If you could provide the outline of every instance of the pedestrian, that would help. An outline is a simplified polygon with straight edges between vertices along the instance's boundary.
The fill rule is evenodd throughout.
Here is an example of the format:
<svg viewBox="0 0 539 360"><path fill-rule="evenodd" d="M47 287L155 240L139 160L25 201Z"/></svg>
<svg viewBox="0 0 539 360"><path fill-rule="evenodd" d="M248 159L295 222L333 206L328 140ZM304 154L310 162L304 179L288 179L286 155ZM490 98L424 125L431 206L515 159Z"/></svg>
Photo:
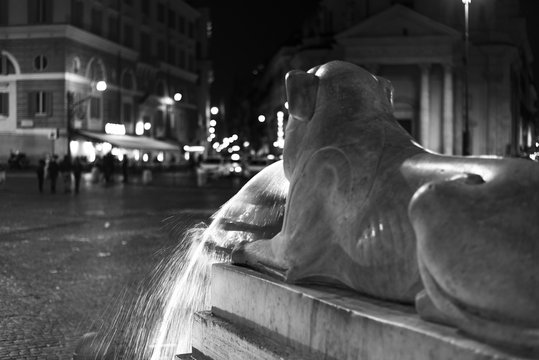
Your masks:
<svg viewBox="0 0 539 360"><path fill-rule="evenodd" d="M128 171L129 161L127 155L124 155L122 163L123 182L125 184L129 183L128 182Z"/></svg>
<svg viewBox="0 0 539 360"><path fill-rule="evenodd" d="M64 186L64 192L66 193L70 193L71 191L71 171L72 173L71 159L69 155L65 155L59 165L59 169L62 175L63 182Z"/></svg>
<svg viewBox="0 0 539 360"><path fill-rule="evenodd" d="M111 152L108 152L103 158L103 170L105 181L106 184L110 184L113 180L114 166L114 157Z"/></svg>
<svg viewBox="0 0 539 360"><path fill-rule="evenodd" d="M45 176L45 160L43 159L39 159L38 164L36 171L38 182L38 189L40 193L43 193L43 188Z"/></svg>
<svg viewBox="0 0 539 360"><path fill-rule="evenodd" d="M74 160L72 167L74 179L74 188L75 194L79 194L80 181L82 173L82 165L80 160L77 156Z"/></svg>
<svg viewBox="0 0 539 360"><path fill-rule="evenodd" d="M48 179L49 177L50 183L51 193L56 193L56 182L58 177L59 171L59 166L57 162L58 157L57 155L53 155L49 162L48 166L47 167Z"/></svg>

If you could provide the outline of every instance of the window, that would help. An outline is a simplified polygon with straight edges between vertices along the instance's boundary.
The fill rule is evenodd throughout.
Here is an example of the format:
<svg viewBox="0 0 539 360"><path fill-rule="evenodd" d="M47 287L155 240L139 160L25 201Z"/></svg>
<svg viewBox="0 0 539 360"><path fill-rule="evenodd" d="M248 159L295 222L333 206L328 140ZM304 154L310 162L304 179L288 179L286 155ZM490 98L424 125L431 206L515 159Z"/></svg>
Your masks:
<svg viewBox="0 0 539 360"><path fill-rule="evenodd" d="M160 3L158 3L157 6L157 20L162 23L166 22L165 21L165 8L164 4Z"/></svg>
<svg viewBox="0 0 539 360"><path fill-rule="evenodd" d="M165 46L164 41L160 40L157 43L157 55L159 59L158 60L164 61L165 59Z"/></svg>
<svg viewBox="0 0 539 360"><path fill-rule="evenodd" d="M101 117L101 98L97 97L91 97L90 100L90 118L93 119L100 119Z"/></svg>
<svg viewBox="0 0 539 360"><path fill-rule="evenodd" d="M35 24L50 23L52 22L53 6L53 0L28 0L28 24Z"/></svg>
<svg viewBox="0 0 539 360"><path fill-rule="evenodd" d="M3 55L0 54L0 75L4 75L15 74L15 68L13 64L7 56Z"/></svg>
<svg viewBox="0 0 539 360"><path fill-rule="evenodd" d="M125 46L129 47L133 47L133 28L131 24L126 24L128 23L124 24L123 43ZM142 44L145 45L147 44Z"/></svg>
<svg viewBox="0 0 539 360"><path fill-rule="evenodd" d="M42 55L39 55L34 58L34 68L39 71L40 71L44 70L47 66L47 60L46 56Z"/></svg>
<svg viewBox="0 0 539 360"><path fill-rule="evenodd" d="M174 46L170 45L169 44L168 51L168 63L171 64L175 64L176 62L176 50Z"/></svg>
<svg viewBox="0 0 539 360"><path fill-rule="evenodd" d="M188 35L190 38L194 38L194 26L193 22L190 21L188 24Z"/></svg>
<svg viewBox="0 0 539 360"><path fill-rule="evenodd" d="M9 10L9 0L0 0L0 26L9 24L8 18Z"/></svg>
<svg viewBox="0 0 539 360"><path fill-rule="evenodd" d="M150 36L148 32L142 31L140 34L140 41L141 47L148 47L147 50L143 51L140 52L141 60L146 60L146 61L150 60L153 54L152 48L152 44L150 41Z"/></svg>
<svg viewBox="0 0 539 360"><path fill-rule="evenodd" d="M8 117L9 115L9 93L5 92L0 92L0 117Z"/></svg>
<svg viewBox="0 0 539 360"><path fill-rule="evenodd" d="M168 17L168 27L172 29L175 29L176 25L176 14L174 10L170 9L169 8Z"/></svg>
<svg viewBox="0 0 539 360"><path fill-rule="evenodd" d="M97 35L101 35L102 33L103 21L102 23L103 15L103 14L101 10L96 8L93 8L91 14L91 31Z"/></svg>
<svg viewBox="0 0 539 360"><path fill-rule="evenodd" d="M29 116L52 116L52 93L43 91L38 91L34 92L29 92Z"/></svg>
<svg viewBox="0 0 539 360"><path fill-rule="evenodd" d="M181 34L185 34L185 19L184 17L180 15L178 19L178 30Z"/></svg>
<svg viewBox="0 0 539 360"><path fill-rule="evenodd" d="M150 0L142 0L141 4L141 8L142 12L146 15L150 15Z"/></svg>
<svg viewBox="0 0 539 360"><path fill-rule="evenodd" d="M77 27L82 28L84 23L83 18L84 20L84 2L81 0L74 0L72 4L72 24Z"/></svg>
<svg viewBox="0 0 539 360"><path fill-rule="evenodd" d="M119 20L117 16L113 15L108 17L108 38L112 41L118 42L119 38L119 34L118 28Z"/></svg>
<svg viewBox="0 0 539 360"><path fill-rule="evenodd" d="M123 74L122 83L122 87L125 89L131 90L134 88L134 84L133 77L130 72L126 72Z"/></svg>

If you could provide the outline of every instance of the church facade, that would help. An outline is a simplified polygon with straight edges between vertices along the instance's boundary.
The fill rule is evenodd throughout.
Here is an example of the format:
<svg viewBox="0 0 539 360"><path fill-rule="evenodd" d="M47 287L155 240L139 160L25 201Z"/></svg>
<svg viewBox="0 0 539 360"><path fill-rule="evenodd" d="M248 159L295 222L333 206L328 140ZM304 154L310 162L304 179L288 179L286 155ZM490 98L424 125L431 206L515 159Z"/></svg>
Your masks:
<svg viewBox="0 0 539 360"><path fill-rule="evenodd" d="M273 113L284 110L285 95L282 80L286 71L293 69L306 70L324 62L337 59L354 63L364 67L372 73L390 80L394 88L394 115L405 129L409 131L420 144L429 150L445 154L480 154L517 156L534 147L536 140L536 95L530 65L533 59L526 35L525 22L519 15L518 2L501 0L495 1L476 0L469 4L469 39L465 42L464 31L465 27L464 8L461 1L434 2L426 0L404 1L360 1L352 2L344 1L322 1L317 16L305 24L300 44L282 48L269 63L264 76L259 79L258 87L273 88L257 110L271 119ZM465 149L465 137L469 145Z"/></svg>

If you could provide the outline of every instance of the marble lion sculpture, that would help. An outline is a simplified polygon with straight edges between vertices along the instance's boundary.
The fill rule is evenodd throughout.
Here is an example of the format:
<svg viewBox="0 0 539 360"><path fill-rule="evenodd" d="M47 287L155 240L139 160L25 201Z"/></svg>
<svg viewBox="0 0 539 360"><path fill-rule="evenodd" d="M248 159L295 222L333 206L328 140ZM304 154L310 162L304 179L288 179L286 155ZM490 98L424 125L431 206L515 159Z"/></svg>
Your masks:
<svg viewBox="0 0 539 360"><path fill-rule="evenodd" d="M415 142L392 116L392 88L389 82L347 62L333 61L305 72L293 70L286 75L286 84L289 112L283 161L273 164L251 180L229 203L230 208L249 208L250 216L242 217L238 211L222 212L220 221L231 229L253 234L249 240L236 245L232 253L232 262L272 274L292 283L320 283L343 286L374 297L399 302L416 302L416 308L422 317L454 326L482 340L514 346L537 348L539 344L539 164L520 159L444 156L427 151ZM284 212L274 211L269 218L267 209L284 207ZM256 196L261 187L272 196ZM270 178L283 179L269 183Z"/></svg>

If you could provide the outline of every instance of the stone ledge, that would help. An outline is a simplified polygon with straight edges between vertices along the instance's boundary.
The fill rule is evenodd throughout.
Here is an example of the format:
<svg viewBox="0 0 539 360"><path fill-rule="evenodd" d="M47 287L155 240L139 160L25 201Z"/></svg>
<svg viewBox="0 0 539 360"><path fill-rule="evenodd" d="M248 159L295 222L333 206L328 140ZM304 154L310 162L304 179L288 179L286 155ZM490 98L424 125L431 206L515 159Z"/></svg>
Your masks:
<svg viewBox="0 0 539 360"><path fill-rule="evenodd" d="M411 360L444 359L496 360L521 359L505 351L473 340L452 328L426 322L419 318L412 306L389 303L361 296L349 290L319 287L302 287L287 284L246 268L224 264L213 265L211 297L212 313L238 327L256 328L256 332L300 351L309 351L329 358L340 359L407 359ZM194 334L193 342L202 334Z"/></svg>

